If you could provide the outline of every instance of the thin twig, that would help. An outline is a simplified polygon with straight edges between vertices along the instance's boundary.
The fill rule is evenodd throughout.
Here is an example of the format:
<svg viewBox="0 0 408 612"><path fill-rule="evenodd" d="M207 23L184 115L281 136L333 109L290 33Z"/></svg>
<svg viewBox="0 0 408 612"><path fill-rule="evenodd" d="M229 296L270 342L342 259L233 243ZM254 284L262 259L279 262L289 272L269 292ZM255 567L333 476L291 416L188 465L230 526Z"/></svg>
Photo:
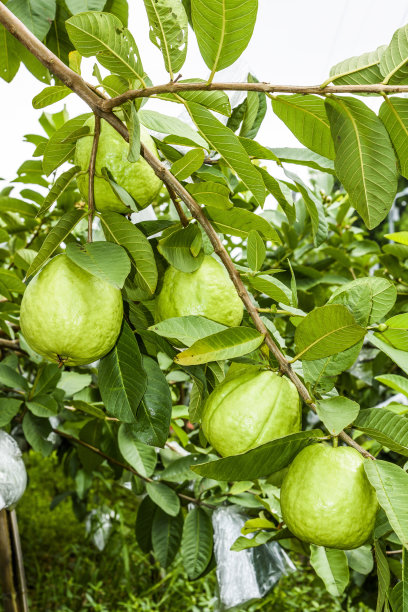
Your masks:
<svg viewBox="0 0 408 612"><path fill-rule="evenodd" d="M189 223L189 222L183 210L179 199L172 188L170 186L166 185L169 195L173 203L179 217L182 225L184 226L182 227L187 227Z"/></svg>
<svg viewBox="0 0 408 612"><path fill-rule="evenodd" d="M135 98L167 92L203 90L219 90L276 91L292 93L371 93L393 93L408 91L408 86L369 85L365 86L337 86L322 88L318 86L307 87L301 86L275 86L264 83L174 83L128 92L111 100L102 100L89 88L83 79L64 64L32 34L4 4L0 1L0 22L45 66L90 106L94 113L103 118L128 142L129 134L126 127L115 114L110 111L113 105ZM293 382L304 402L316 411L316 407L306 387L291 367L287 360L275 343L261 319L229 255L216 232L198 204L184 187L147 148L141 145L141 154L162 181L184 202L194 218L201 224L209 238L215 251L222 261L257 330L264 335L265 343L279 364L280 370ZM355 448L366 458L375 459L370 453L359 445L344 431L338 435L345 443Z"/></svg>
<svg viewBox="0 0 408 612"><path fill-rule="evenodd" d="M401 549L397 550L386 551L387 556L388 555L391 555L402 554L403 550Z"/></svg>
<svg viewBox="0 0 408 612"><path fill-rule="evenodd" d="M95 126L92 146L89 167L89 179L88 202L88 242L92 242L92 226L95 209L94 190L94 184L96 161L97 152L100 134L101 122L100 117L95 114Z"/></svg>
<svg viewBox="0 0 408 612"><path fill-rule="evenodd" d="M88 443L62 431L54 428L53 431L60 436L70 440L86 448L102 457L110 463L117 465L130 472L146 482L150 483L155 482L153 479L142 475L129 465L109 456L99 449L93 446ZM180 498L197 505L204 506L214 509L216 506L203 502L200 500L175 491Z"/></svg>
<svg viewBox="0 0 408 612"><path fill-rule="evenodd" d="M103 110L108 111L123 104L128 101L143 97L149 97L166 93L180 93L192 91L212 91L216 90L227 91L251 91L269 93L315 94L323 96L334 93L341 94L351 93L358 94L369 93L381 95L384 93L390 94L408 92L408 85L387 85L383 84L357 85L331 85L323 87L320 85L284 85L265 83L250 83L246 82L238 83L225 82L215 83L200 82L182 83L173 81L168 83L140 89L127 91L120 95L104 101L102 105Z"/></svg>
<svg viewBox="0 0 408 612"><path fill-rule="evenodd" d="M20 347L19 342L16 338L16 340L9 340L1 338L0 339L0 348L2 347L14 350L20 350Z"/></svg>

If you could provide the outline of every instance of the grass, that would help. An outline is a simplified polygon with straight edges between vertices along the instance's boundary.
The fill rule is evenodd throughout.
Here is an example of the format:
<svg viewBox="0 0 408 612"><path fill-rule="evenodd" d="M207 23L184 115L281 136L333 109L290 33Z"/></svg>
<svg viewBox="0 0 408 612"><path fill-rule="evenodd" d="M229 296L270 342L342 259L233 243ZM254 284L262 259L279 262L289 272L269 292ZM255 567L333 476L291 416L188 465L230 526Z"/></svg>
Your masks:
<svg viewBox="0 0 408 612"><path fill-rule="evenodd" d="M26 459L30 481L27 491L17 508L28 586L31 612L120 612L124 611L211 612L218 610L216 593L217 588L214 570L198 581L189 583L179 558L166 573L157 565L151 555L142 553L137 544L134 532L135 510L135 494L111 482L98 479L92 487L91 498L95 505L104 504L115 510L117 517L112 534L104 551L99 551L85 532L84 523L77 521L68 497L50 511L50 504L55 495L73 488L73 481L65 476L55 456L45 459L31 452ZM296 610L336 612L342 610L371 612L371 608L362 603L354 604L337 601L327 594L322 584L309 567L282 579L269 596L246 607L247 611L287 612ZM80 502L76 509L80 514L84 509ZM357 590L358 600L362 594Z"/></svg>

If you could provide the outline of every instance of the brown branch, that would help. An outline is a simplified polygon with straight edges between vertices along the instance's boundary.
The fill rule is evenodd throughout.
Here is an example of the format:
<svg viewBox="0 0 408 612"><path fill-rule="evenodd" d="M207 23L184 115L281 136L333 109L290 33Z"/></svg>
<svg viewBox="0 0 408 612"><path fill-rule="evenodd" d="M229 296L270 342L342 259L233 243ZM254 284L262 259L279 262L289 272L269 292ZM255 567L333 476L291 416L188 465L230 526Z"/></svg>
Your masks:
<svg viewBox="0 0 408 612"><path fill-rule="evenodd" d="M88 202L88 242L92 242L92 226L95 209L94 198L94 183L96 159L101 127L101 121L99 116L95 113L95 124L93 140L90 159L89 166L89 179Z"/></svg>
<svg viewBox="0 0 408 612"><path fill-rule="evenodd" d="M148 149L141 145L141 154L159 177L184 202L194 218L201 224L210 239L215 251L222 261L257 330L264 335L266 344L278 363L282 374L284 374L293 382L304 402L316 411L316 407L306 387L291 367L287 360L275 343L261 319L229 255L211 224L198 204L183 186ZM41 62L90 106L94 113L103 118L122 135L125 140L129 142L129 134L127 128L110 110L112 101L102 100L92 92L80 76L73 72L55 56L0 2L0 22ZM401 86L344 86L322 88L318 86L307 88L300 86L283 86L279 88L263 83L213 83L209 85L204 83L171 83L164 86L160 86L129 92L114 99L121 103L129 99L157 93L196 90L211 90L282 91L302 93L326 93L341 92L345 93L358 92L390 92L390 87L394 93L404 91ZM341 432L338 437L357 450L366 458L375 459L372 455L358 444L345 432Z"/></svg>
<svg viewBox="0 0 408 612"><path fill-rule="evenodd" d="M169 195L173 203L179 217L182 225L184 226L182 227L187 227L189 223L189 222L183 210L179 199L172 188L168 185L166 185Z"/></svg>
<svg viewBox="0 0 408 612"><path fill-rule="evenodd" d="M110 463L114 464L130 472L146 482L150 483L155 482L153 479L142 475L129 465L109 456L97 448L84 441L62 431L57 429L53 429L53 432L60 436L70 440L86 448L102 457ZM216 506L202 502L200 500L175 491L175 492L180 498L192 503L208 507L214 509Z"/></svg>
<svg viewBox="0 0 408 612"><path fill-rule="evenodd" d="M19 342L16 338L16 340L9 340L1 338L0 339L0 348L2 347L14 350L20 350L20 347Z"/></svg>
<svg viewBox="0 0 408 612"><path fill-rule="evenodd" d="M143 97L149 97L166 93L176 93L192 91L212 91L216 90L225 91L251 91L269 93L288 93L326 95L329 94L341 94L352 93L357 94L370 93L380 95L384 93L388 94L408 92L408 85L389 85L381 84L359 85L330 85L323 87L320 85L276 85L268 83L249 83L245 82L239 83L208 83L204 82L188 83L181 83L173 81L166 84L158 85L141 89L127 91L120 95L104 101L101 105L104 111L108 111L130 100Z"/></svg>

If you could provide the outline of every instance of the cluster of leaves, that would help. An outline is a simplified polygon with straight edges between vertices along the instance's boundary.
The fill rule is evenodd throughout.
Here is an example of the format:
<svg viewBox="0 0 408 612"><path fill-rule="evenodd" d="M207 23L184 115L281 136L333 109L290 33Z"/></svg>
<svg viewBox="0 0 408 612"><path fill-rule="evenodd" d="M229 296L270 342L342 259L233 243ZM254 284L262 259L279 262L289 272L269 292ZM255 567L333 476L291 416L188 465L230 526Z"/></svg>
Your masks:
<svg viewBox="0 0 408 612"><path fill-rule="evenodd" d="M408 429L405 402L378 407L392 389L408 397L408 301L407 236L403 231L375 241L370 231L384 220L408 174L406 99L386 96L378 117L363 101L351 97L302 95L272 96L272 108L305 147L279 150L254 141L267 109L266 93L249 91L242 103L232 109L225 91L183 91L158 95L160 99L182 105L189 113L191 124L144 107L138 99L122 106L130 135L129 162L139 159L139 123L153 132L161 158L200 206L222 239L268 331L306 385L317 404L317 416L304 407L304 430L234 457L217 459L197 426L206 397L227 376L244 366L279 368L247 313L240 327L227 328L201 317L181 317L154 324L154 304L167 264L191 273L213 249L204 231L193 219L183 228L164 189L154 205L156 220L140 221L110 211L96 214L94 243L85 245L87 208L77 192L75 178L82 170L72 164L76 141L89 133L86 114L70 119L65 111L39 118L45 135L27 135L27 140L35 145L34 158L22 164L13 183L30 185L14 195L12 183L0 192L1 291L0 321L3 356L0 379L6 390L0 400L0 426L23 436L31 447L47 456L55 446L69 460L77 488L69 492L79 517L85 517L87 492L103 465L117 480L125 470L133 474L134 492L144 496L137 514L136 531L142 551L152 551L163 567L169 567L180 548L189 579L196 579L213 568L211 509L226 502L241 506L250 517L233 550L243 550L278 538L287 549L312 555L310 561L332 595L341 595L349 581L349 566L361 582L373 569L370 545L349 553L301 545L283 526L278 494L283 471L301 449L323 435L319 422L334 436L349 426L355 440L381 460L366 463L366 471L382 506L374 533L379 588L378 611L392 604L394 612L405 609L406 564L386 557L384 547L405 549L408 541L406 457L408 453ZM19 307L25 284L51 256L62 251L81 267L122 289L126 318L116 346L96 367L59 369L33 353L18 330ZM9 0L8 7L71 68L80 73L81 57L95 57L94 85L110 97L151 84L133 37L126 27L127 5L124 1L93 2L32 0L30 12L25 3ZM255 23L257 2L145 0L152 42L160 48L170 77L182 67L187 51L188 19L211 74L232 64L247 46ZM329 80L340 84L405 83L408 54L408 32L402 27L386 47L334 66ZM4 29L0 57L8 57L1 75L11 81L21 60L48 85L32 102L37 109L63 99L71 91L39 66ZM132 213L138 205L107 171L100 176ZM309 186L287 166L304 165L312 170ZM275 210L262 209L267 196L277 204Z"/></svg>

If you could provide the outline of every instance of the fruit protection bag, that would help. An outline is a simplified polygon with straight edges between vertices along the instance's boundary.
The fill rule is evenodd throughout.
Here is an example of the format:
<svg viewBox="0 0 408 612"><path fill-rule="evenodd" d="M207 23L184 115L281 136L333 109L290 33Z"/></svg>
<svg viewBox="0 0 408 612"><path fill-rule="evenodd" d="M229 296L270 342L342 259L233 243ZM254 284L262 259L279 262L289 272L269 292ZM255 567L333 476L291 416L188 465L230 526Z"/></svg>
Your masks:
<svg viewBox="0 0 408 612"><path fill-rule="evenodd" d="M233 543L241 535L241 529L248 518L235 506L218 507L213 513L212 520L214 531L214 552L217 563L216 571L219 589L219 610L227 610L236 606L240 606L252 600L262 598L279 581L282 576L292 572L296 569L289 557L277 542L270 542L257 547L251 548L237 552L229 550Z"/></svg>
<svg viewBox="0 0 408 612"><path fill-rule="evenodd" d="M18 502L25 490L27 482L27 476L25 467L20 449L14 438L1 429L0 432L0 509L9 508Z"/></svg>

